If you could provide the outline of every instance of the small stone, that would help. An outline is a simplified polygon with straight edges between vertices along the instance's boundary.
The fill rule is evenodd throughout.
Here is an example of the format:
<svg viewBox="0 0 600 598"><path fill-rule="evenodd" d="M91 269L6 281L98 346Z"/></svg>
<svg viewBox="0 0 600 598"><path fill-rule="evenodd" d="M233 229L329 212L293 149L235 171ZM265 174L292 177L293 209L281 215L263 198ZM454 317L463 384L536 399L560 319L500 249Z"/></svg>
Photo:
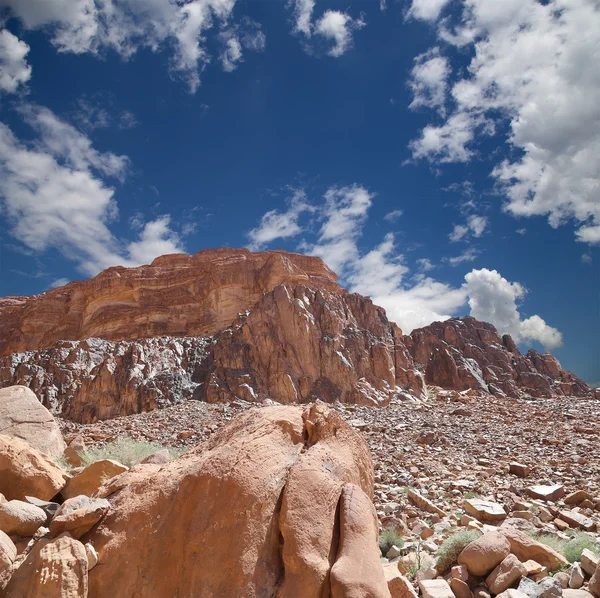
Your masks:
<svg viewBox="0 0 600 598"><path fill-rule="evenodd" d="M414 589L412 585L399 571L395 564L391 563L383 566L384 573L390 594L391 598L418 598L418 594Z"/></svg>
<svg viewBox="0 0 600 598"><path fill-rule="evenodd" d="M515 555L509 554L490 574L486 579L486 584L493 594L499 594L506 590L524 576L528 573L524 566Z"/></svg>
<svg viewBox="0 0 600 598"><path fill-rule="evenodd" d="M0 592L8 582L12 573L13 564L17 556L17 550L14 544L7 534L1 531L0 532Z"/></svg>
<svg viewBox="0 0 600 598"><path fill-rule="evenodd" d="M575 562L572 566L569 577L569 588L574 589L580 589L583 585L585 578L583 571L579 563Z"/></svg>
<svg viewBox="0 0 600 598"><path fill-rule="evenodd" d="M85 451L86 446L83 437L77 434L65 449L63 453L64 456L70 465L74 467L81 467L83 464L83 459L82 457Z"/></svg>
<svg viewBox="0 0 600 598"><path fill-rule="evenodd" d="M542 572L544 568L543 566L534 560L530 559L523 563L527 571L526 575L529 576L537 574Z"/></svg>
<svg viewBox="0 0 600 598"><path fill-rule="evenodd" d="M512 462L509 467L510 473L519 477L524 478L528 477L530 473L529 467L526 466L517 462Z"/></svg>
<svg viewBox="0 0 600 598"><path fill-rule="evenodd" d="M436 506L428 499L424 497L414 490L409 488L407 495L410 500L418 507L425 511L437 514L441 517L447 517L447 514Z"/></svg>
<svg viewBox="0 0 600 598"><path fill-rule="evenodd" d="M91 464L69 480L61 492L65 498L70 498L81 495L90 496L112 478L128 470L128 468L114 460L104 459Z"/></svg>
<svg viewBox="0 0 600 598"><path fill-rule="evenodd" d="M560 518L567 523L572 527L576 528L578 527L586 531L591 532L596 530L596 523L591 519L574 510L561 510L559 513Z"/></svg>
<svg viewBox="0 0 600 598"><path fill-rule="evenodd" d="M395 545L394 545L387 551L386 556L386 558L391 559L393 559L399 557L402 553L401 549Z"/></svg>
<svg viewBox="0 0 600 598"><path fill-rule="evenodd" d="M560 531L565 531L570 528L569 524L565 521L559 518L555 518L553 522L556 528Z"/></svg>
<svg viewBox="0 0 600 598"><path fill-rule="evenodd" d="M458 579L465 582L469 580L469 572L467 566L463 564L459 565L456 565L451 568L450 572L451 578Z"/></svg>
<svg viewBox="0 0 600 598"><path fill-rule="evenodd" d="M85 547L88 563L88 571L94 568L98 561L98 556L96 551L92 544L88 542L84 547Z"/></svg>
<svg viewBox="0 0 600 598"><path fill-rule="evenodd" d="M423 598L454 598L454 594L449 584L443 579L435 579L431 580L420 580L419 585Z"/></svg>
<svg viewBox="0 0 600 598"><path fill-rule="evenodd" d="M593 598L593 595L589 592L585 590L581 589L563 589L563 598Z"/></svg>
<svg viewBox="0 0 600 598"><path fill-rule="evenodd" d="M580 565L584 572L589 576L593 576L596 570L600 563L600 556L588 549L584 549L582 553L580 561Z"/></svg>
<svg viewBox="0 0 600 598"><path fill-rule="evenodd" d="M454 578L450 578L449 583L450 587L453 593L456 598L472 598L472 594L470 589L468 585L465 581Z"/></svg>
<svg viewBox="0 0 600 598"><path fill-rule="evenodd" d="M102 519L109 508L110 504L106 499L92 498L83 495L67 499L59 508L49 527L51 536L57 536L68 531L71 537L78 539L90 530L97 523Z"/></svg>
<svg viewBox="0 0 600 598"><path fill-rule="evenodd" d="M587 492L583 490L578 490L572 493L571 493L564 498L564 503L571 505L578 505L584 501L591 499L591 495Z"/></svg>
<svg viewBox="0 0 600 598"><path fill-rule="evenodd" d="M564 485L536 485L538 486L533 486L526 489L526 493L533 498L552 502L556 501L565 496Z"/></svg>
<svg viewBox="0 0 600 598"><path fill-rule="evenodd" d="M477 499L468 499L463 502L463 507L466 512L482 522L493 522L502 521L506 518L507 514L502 505L494 502Z"/></svg>

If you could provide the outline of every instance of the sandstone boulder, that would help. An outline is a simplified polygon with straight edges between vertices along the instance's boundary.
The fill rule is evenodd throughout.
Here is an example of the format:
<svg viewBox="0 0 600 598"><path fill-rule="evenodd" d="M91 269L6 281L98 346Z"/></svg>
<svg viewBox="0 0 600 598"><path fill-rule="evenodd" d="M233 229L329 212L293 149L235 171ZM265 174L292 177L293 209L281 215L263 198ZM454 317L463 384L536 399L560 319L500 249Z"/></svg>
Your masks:
<svg viewBox="0 0 600 598"><path fill-rule="evenodd" d="M507 539L511 546L511 552L521 561L533 560L550 570L554 570L568 565L569 563L565 557L551 548L537 541L523 532L511 526L497 528Z"/></svg>
<svg viewBox="0 0 600 598"><path fill-rule="evenodd" d="M66 485L60 493L66 498L71 498L82 495L91 496L102 486L115 477L123 472L127 471L127 467L116 461L108 459L102 459L91 464L73 477L69 479Z"/></svg>
<svg viewBox="0 0 600 598"><path fill-rule="evenodd" d="M0 505L0 530L10 535L25 536L31 536L46 522L46 515L42 509L28 503L17 500L12 500Z"/></svg>
<svg viewBox="0 0 600 598"><path fill-rule="evenodd" d="M95 524L99 522L109 509L110 505L107 500L98 498L90 498L84 495L68 499L63 503L57 511L49 526L51 536L57 536L67 531L73 538L78 539L90 530Z"/></svg>
<svg viewBox="0 0 600 598"><path fill-rule="evenodd" d="M334 412L319 404L305 407L269 407L244 411L211 437L209 441L150 474L133 481L111 496L111 509L98 526L84 538L98 550L99 565L90 571L90 597L143 595L148 598L171 596L219 596L254 598L273 595L301 598L327 595L334 580L347 596L358 596L362 590L355 587L351 572L363 570L363 560L370 564L369 579L378 596L389 596L379 559L373 511L365 506L373 491L373 471L367 443ZM330 574L339 560L339 569L335 575Z"/></svg>
<svg viewBox="0 0 600 598"><path fill-rule="evenodd" d="M384 572L391 598L418 598L418 595L409 580L401 574L396 564L397 563L390 563L383 566Z"/></svg>
<svg viewBox="0 0 600 598"><path fill-rule="evenodd" d="M490 574L486 579L486 584L493 594L499 594L508 589L528 573L524 566L515 555L509 554Z"/></svg>
<svg viewBox="0 0 600 598"><path fill-rule="evenodd" d="M0 597L13 598L88 598L88 566L86 552L82 543L65 534L53 540L44 538L37 542L25 560L13 574L9 583Z"/></svg>
<svg viewBox="0 0 600 598"><path fill-rule="evenodd" d="M503 521L508 516L502 505L497 503L480 499L474 498L465 500L463 506L467 513L482 522L489 523Z"/></svg>
<svg viewBox="0 0 600 598"><path fill-rule="evenodd" d="M0 436L0 492L9 500L13 499L24 500L26 496L32 496L44 500L48 500L55 496L65 485L65 472L44 454L31 447L28 443L20 439L6 436Z"/></svg>
<svg viewBox="0 0 600 598"><path fill-rule="evenodd" d="M593 594L596 598L600 598L600 566L598 566L590 579L588 587L589 592Z"/></svg>
<svg viewBox="0 0 600 598"><path fill-rule="evenodd" d="M34 448L52 457L59 457L65 448L65 444L58 426L52 415L40 402L36 396L29 388L22 386L11 386L0 390L0 435L19 438L25 441Z"/></svg>
<svg viewBox="0 0 600 598"><path fill-rule="evenodd" d="M17 550L13 542L5 532L0 531L0 591L4 589L12 574L12 570L13 564L17 555Z"/></svg>
<svg viewBox="0 0 600 598"><path fill-rule="evenodd" d="M480 577L485 576L489 573L509 555L511 548L510 543L504 535L496 532L488 532L466 546L460 554L458 558L458 562L467 566L469 573L474 576Z"/></svg>
<svg viewBox="0 0 600 598"><path fill-rule="evenodd" d="M82 454L84 453L85 449L85 441L81 435L77 435L71 441L63 453L69 464L76 468L82 466L83 462Z"/></svg>

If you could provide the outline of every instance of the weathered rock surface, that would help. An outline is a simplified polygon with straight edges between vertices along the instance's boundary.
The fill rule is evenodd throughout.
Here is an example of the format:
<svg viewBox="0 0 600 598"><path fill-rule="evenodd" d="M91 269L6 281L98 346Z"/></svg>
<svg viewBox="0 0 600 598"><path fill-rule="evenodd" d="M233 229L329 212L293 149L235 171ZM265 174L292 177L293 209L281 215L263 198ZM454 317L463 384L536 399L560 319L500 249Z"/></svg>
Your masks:
<svg viewBox="0 0 600 598"><path fill-rule="evenodd" d="M31 496L44 500L48 500L55 496L65 485L64 471L59 467L44 454L36 450L23 440L6 436L0 436L0 492L9 500L16 499L24 501L26 496Z"/></svg>
<svg viewBox="0 0 600 598"><path fill-rule="evenodd" d="M460 554L458 558L458 562L467 566L468 571L471 575L481 577L485 576L489 573L507 557L510 552L510 544L504 535L496 532L489 532L467 545Z"/></svg>
<svg viewBox="0 0 600 598"><path fill-rule="evenodd" d="M338 288L335 275L317 258L279 252L251 253L245 250L225 249L157 258L152 265L133 269L111 268L90 281L76 282L35 297L0 299L0 385L25 384L53 412L84 423L155 409L194 397L213 402L245 399L254 402L269 398L285 403L319 400L381 405L404 393L418 397L425 396L423 373L428 383L454 390L474 389L500 397L593 396L590 387L562 368L552 356L531 352L522 356L508 335L500 339L493 326L468 318L438 322L405 336L371 300ZM472 413L459 406L454 415Z"/></svg>
<svg viewBox="0 0 600 598"><path fill-rule="evenodd" d="M5 532L0 531L0 591L5 587L11 577L13 564L17 555L17 550L13 542Z"/></svg>
<svg viewBox="0 0 600 598"><path fill-rule="evenodd" d="M424 367L426 382L440 387L458 390L477 389L499 396L518 397L525 394L533 397L562 396L593 396L589 386L568 371L562 369L558 361L550 354L540 354L531 349L525 356L521 354L511 337L507 334L501 338L493 325L468 317L451 319L444 322L436 322L426 327L413 331L410 336L404 336L405 343L416 363Z"/></svg>
<svg viewBox="0 0 600 598"><path fill-rule="evenodd" d="M352 574L363 567L362 559L371 565L369 579L376 596L389 596L376 545L374 516L365 505L365 497L372 497L373 472L366 442L334 412L319 404L308 407L271 407L248 410L214 435L209 442L143 478L133 482L111 497L111 510L87 538L98 551L99 565L90 571L90 598L109 595L180 596L242 596L250 598L269 595L309 597L330 593L330 573L340 561L335 583L342 584L344 596L362 596ZM344 504L356 508L341 517Z"/></svg>
<svg viewBox="0 0 600 598"><path fill-rule="evenodd" d="M90 496L94 494L99 488L108 482L113 478L126 471L128 468L120 463L110 459L102 459L91 464L68 480L66 486L62 489L61 494L66 498L73 498L81 495Z"/></svg>
<svg viewBox="0 0 600 598"><path fill-rule="evenodd" d="M194 255L176 254L158 257L149 265L136 268L111 267L89 280L72 282L62 287L31 297L6 297L0 304L0 356L50 347L60 340L79 340L96 337L108 340L132 340L162 336L200 336L211 335L229 326L241 311L252 308L264 294L279 285L299 282L311 283L320 288L337 289L336 277L319 258L277 251L253 253L245 249L221 248L200 251Z"/></svg>
<svg viewBox="0 0 600 598"><path fill-rule="evenodd" d="M26 536L32 536L37 530L41 526L46 522L46 515L43 510L38 507L22 501L15 500L11 500L0 505L0 530L9 535Z"/></svg>
<svg viewBox="0 0 600 598"><path fill-rule="evenodd" d="M99 522L109 509L110 505L107 500L98 498L92 498L83 495L68 499L60 506L51 522L49 526L49 531L52 536L57 536L67 531L73 538L78 539L91 530L94 525Z"/></svg>
<svg viewBox="0 0 600 598"><path fill-rule="evenodd" d="M88 594L88 563L85 549L82 543L65 534L53 540L44 538L37 542L25 560L14 573L4 592L0 592L0 598L86 598Z"/></svg>
<svg viewBox="0 0 600 598"><path fill-rule="evenodd" d="M59 428L50 412L42 405L36 396L29 388L22 386L12 386L0 389L0 435L19 438L25 441L34 448L52 457L56 457L62 454L65 444Z"/></svg>

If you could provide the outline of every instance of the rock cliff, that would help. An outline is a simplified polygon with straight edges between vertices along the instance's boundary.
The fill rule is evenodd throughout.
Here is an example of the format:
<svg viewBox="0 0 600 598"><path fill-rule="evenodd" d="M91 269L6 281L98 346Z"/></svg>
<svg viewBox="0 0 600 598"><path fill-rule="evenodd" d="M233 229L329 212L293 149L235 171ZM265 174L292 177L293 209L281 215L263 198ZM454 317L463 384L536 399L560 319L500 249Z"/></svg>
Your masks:
<svg viewBox="0 0 600 598"><path fill-rule="evenodd" d="M530 351L523 356L509 336L500 337L493 326L468 317L437 322L405 336L369 298L347 292L336 284L336 277L319 259L282 252L251 253L244 249L205 250L193 256L173 255L155 259L152 265L132 269L112 268L87 281L74 283L35 297L0 299L0 366L0 388L17 384L29 387L52 412L83 423L151 410L190 398L216 402L240 399L256 402L269 398L285 404L319 400L382 406L403 393L424 397L427 384L455 390L475 389L487 394L513 397L592 396L591 388L559 365L553 356Z"/></svg>
<svg viewBox="0 0 600 598"><path fill-rule="evenodd" d="M239 313L254 306L264 294L280 284L307 283L319 288L338 290L336 275L318 258L276 251L253 253L245 249L222 248L200 251L192 256L185 254L166 255L155 259L151 265L135 268L111 267L88 281L74 281L62 287L31 297L8 297L0 300L0 356L49 347L62 340L79 340L96 337L108 340L134 340L159 336L197 336L212 335L230 325Z"/></svg>

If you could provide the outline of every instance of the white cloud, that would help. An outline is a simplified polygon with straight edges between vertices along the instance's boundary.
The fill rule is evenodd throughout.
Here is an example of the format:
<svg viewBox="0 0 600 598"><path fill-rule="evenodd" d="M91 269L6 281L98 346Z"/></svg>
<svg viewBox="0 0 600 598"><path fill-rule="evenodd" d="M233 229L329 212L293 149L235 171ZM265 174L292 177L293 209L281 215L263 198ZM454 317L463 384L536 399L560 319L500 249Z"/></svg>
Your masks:
<svg viewBox="0 0 600 598"><path fill-rule="evenodd" d="M543 319L536 315L522 321L517 304L526 294L526 289L518 283L511 283L504 278L495 270L484 269L474 270L466 275L464 287L469 296L470 313L475 318L492 323L498 328L500 332L510 334L516 342L536 340L551 350L562 345L562 337L559 331L547 325Z"/></svg>
<svg viewBox="0 0 600 598"><path fill-rule="evenodd" d="M341 57L352 45L352 35L354 31L367 25L362 19L354 19L345 13L339 11L327 10L321 18L317 22L315 26L315 33L324 37L334 42L334 46L329 50L328 55L335 57Z"/></svg>
<svg viewBox="0 0 600 598"><path fill-rule="evenodd" d="M527 233L527 229L525 228L519 228L521 229L517 229L516 231L519 235L523 236Z"/></svg>
<svg viewBox="0 0 600 598"><path fill-rule="evenodd" d="M200 73L210 62L211 57L207 49L207 32L215 27L226 28L233 14L236 0L193 0L186 2L177 2L162 0L43 0L0 0L0 7L8 7L14 16L20 19L25 27L30 30L42 29L48 32L52 43L61 52L101 54L107 50L114 50L126 60L141 48L147 48L154 52L172 48L170 63L171 74L175 77L184 79L192 93L200 86ZM229 60L220 60L227 69L240 59L231 60L241 48L254 49L251 42L246 45L243 40L238 49L233 48L235 42L227 42L230 54Z"/></svg>
<svg viewBox="0 0 600 598"><path fill-rule="evenodd" d="M398 209L391 211L384 216L385 221L393 222L397 221L403 214L404 213L402 209Z"/></svg>
<svg viewBox="0 0 600 598"><path fill-rule="evenodd" d="M468 235L472 235L473 237L480 238L487 228L489 222L487 217L473 214L467 218L467 221L465 225L455 225L452 232L448 235L451 242L456 242L464 240Z"/></svg>
<svg viewBox="0 0 600 598"><path fill-rule="evenodd" d="M146 260L153 251L180 250L177 237L168 227L169 222L163 217L141 229L139 242L128 243L115 238L108 225L117 218L118 211L113 188L105 181L105 177L122 178L126 173L129 161L126 157L95 150L89 139L45 108L29 105L23 107L21 112L40 136L35 142L25 143L17 139L9 127L0 122L0 194L4 214L10 227L10 234L32 250L42 252L52 248L62 252L66 258L76 262L79 270L90 276L109 266L119 265L132 266Z"/></svg>
<svg viewBox="0 0 600 598"><path fill-rule="evenodd" d="M277 239L285 239L295 236L303 231L298 222L299 218L303 213L314 211L314 208L306 201L306 195L303 190L295 189L289 201L287 212L281 212L276 209L270 211L264 214L258 227L251 230L248 234L250 241L249 248L254 251L261 250L268 244Z"/></svg>
<svg viewBox="0 0 600 598"><path fill-rule="evenodd" d="M480 253L477 249L473 248L467 248L461 255L444 259L452 266L457 266L462 263L474 261L478 257Z"/></svg>
<svg viewBox="0 0 600 598"><path fill-rule="evenodd" d="M440 114L445 115L446 94L450 72L448 59L440 54L440 50L436 47L416 57L414 66L409 81L409 86L413 94L413 100L408 108L415 109L422 107L426 107L438 110Z"/></svg>
<svg viewBox="0 0 600 598"><path fill-rule="evenodd" d="M494 270L472 270L459 288L424 276L425 272L435 267L428 258L417 259L418 272L408 285L405 279L409 271L403 255L396 250L394 234L388 233L380 244L368 251L360 250L359 243L375 195L363 186L356 184L343 187L335 186L326 190L324 204L311 206L323 224L316 230L299 226L293 203L285 214L274 210L264 215L259 227L250 232L254 236L265 231L260 248L271 240L311 234L316 238L314 242L303 240L298 248L309 254L321 257L329 267L340 275L340 281L352 291L371 296L374 302L386 309L389 318L398 323L405 333L439 320L443 320L464 311L467 302L474 317L488 321L495 325L501 334L511 333L517 342L537 340L549 348L560 346L561 333L549 326L538 315L522 320L516 303L525 293L525 289L517 283L510 283ZM471 247L461 256L444 260L452 265L473 260L479 252ZM480 221L472 221L473 234L482 234L485 227ZM303 193L299 202L304 203L306 199Z"/></svg>
<svg viewBox="0 0 600 598"><path fill-rule="evenodd" d="M67 278L58 278L53 281L49 286L50 289L52 289L60 287L65 285L71 281Z"/></svg>
<svg viewBox="0 0 600 598"><path fill-rule="evenodd" d="M28 82L31 76L32 68L27 64L26 57L30 49L26 43L19 39L8 30L4 29L0 31L0 90L9 93L13 93L17 92L20 86Z"/></svg>
<svg viewBox="0 0 600 598"><path fill-rule="evenodd" d="M455 225L452 232L450 233L449 238L451 242L457 242L463 240L469 232L469 227L464 225Z"/></svg>
<svg viewBox="0 0 600 598"><path fill-rule="evenodd" d="M490 136L502 145L509 157L499 159L492 173L506 199L505 210L516 216L546 216L551 226L556 227L571 220L581 224L576 239L589 244L600 244L600 164L596 158L600 153L600 72L596 66L600 61L600 7L596 0L551 0L542 3L537 0L466 0L460 6L460 12L451 19L442 19L436 27L439 38L450 44L464 46L472 54L468 66L451 87L454 109L441 124L428 124L410 146L415 159L425 158L435 163L470 161L476 153L478 140ZM415 1L409 12L416 18L436 21L445 2ZM467 54L463 51L456 60L462 61ZM456 56L450 49L446 57Z"/></svg>
<svg viewBox="0 0 600 598"><path fill-rule="evenodd" d="M427 21L436 21L444 7L451 1L449 0L413 0L410 8L408 12L408 16Z"/></svg>
<svg viewBox="0 0 600 598"><path fill-rule="evenodd" d="M168 254L179 253L183 251L179 236L170 228L171 219L169 215L163 215L153 221L146 223L139 236L139 240L128 244L127 249L129 260L136 264L143 264L150 263L155 257Z"/></svg>
<svg viewBox="0 0 600 598"><path fill-rule="evenodd" d="M591 264L592 262L592 258L591 254L587 253L585 253L581 255L581 262L585 264Z"/></svg>
<svg viewBox="0 0 600 598"><path fill-rule="evenodd" d="M312 33L312 15L315 4L315 0L295 0L293 13L294 12L295 25L294 30L299 33L302 33L308 37L310 37Z"/></svg>

